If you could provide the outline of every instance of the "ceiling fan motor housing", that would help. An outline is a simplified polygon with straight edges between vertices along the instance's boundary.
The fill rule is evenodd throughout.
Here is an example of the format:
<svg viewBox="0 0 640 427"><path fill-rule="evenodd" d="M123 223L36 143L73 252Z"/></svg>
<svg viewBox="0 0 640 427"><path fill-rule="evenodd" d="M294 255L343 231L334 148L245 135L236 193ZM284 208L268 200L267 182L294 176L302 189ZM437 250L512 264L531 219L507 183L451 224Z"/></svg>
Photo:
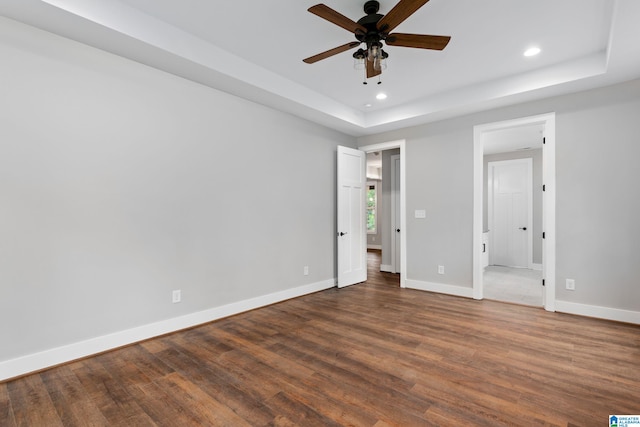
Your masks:
<svg viewBox="0 0 640 427"><path fill-rule="evenodd" d="M364 12L368 15L377 13L380 5L378 1L374 0L368 0L364 5Z"/></svg>
<svg viewBox="0 0 640 427"><path fill-rule="evenodd" d="M364 11L368 14L356 22L365 28L368 32L364 33L361 31L356 31L355 34L356 39L361 42L366 43L368 50L373 44L381 48L382 46L381 40L385 39L385 34L383 34L377 29L377 24L384 15L377 13L379 9L379 2L374 0L369 0L364 5Z"/></svg>

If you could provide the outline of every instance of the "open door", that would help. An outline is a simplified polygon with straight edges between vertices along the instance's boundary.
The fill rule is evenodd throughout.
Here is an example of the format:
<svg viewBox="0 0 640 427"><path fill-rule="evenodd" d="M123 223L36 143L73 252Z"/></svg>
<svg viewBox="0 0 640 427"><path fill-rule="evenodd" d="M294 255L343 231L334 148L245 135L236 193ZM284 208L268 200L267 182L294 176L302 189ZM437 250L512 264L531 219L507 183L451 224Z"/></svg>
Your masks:
<svg viewBox="0 0 640 427"><path fill-rule="evenodd" d="M341 146L337 146L337 248L338 284L339 288L366 281L367 277L366 230L366 152Z"/></svg>

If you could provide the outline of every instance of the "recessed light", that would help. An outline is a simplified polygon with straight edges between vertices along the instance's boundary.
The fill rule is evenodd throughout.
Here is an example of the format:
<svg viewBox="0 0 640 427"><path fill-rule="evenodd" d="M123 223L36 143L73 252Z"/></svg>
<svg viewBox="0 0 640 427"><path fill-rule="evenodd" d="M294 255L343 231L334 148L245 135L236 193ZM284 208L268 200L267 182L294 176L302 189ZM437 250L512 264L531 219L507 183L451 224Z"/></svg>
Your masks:
<svg viewBox="0 0 640 427"><path fill-rule="evenodd" d="M376 99L381 100L383 100L387 98L387 95L384 93L379 93L376 95Z"/></svg>
<svg viewBox="0 0 640 427"><path fill-rule="evenodd" d="M537 47L531 47L524 52L524 56L529 57L537 55L541 52L541 49Z"/></svg>
<svg viewBox="0 0 640 427"><path fill-rule="evenodd" d="M373 104L368 103L364 104L365 109L366 108L369 108L373 106L371 105Z"/></svg>

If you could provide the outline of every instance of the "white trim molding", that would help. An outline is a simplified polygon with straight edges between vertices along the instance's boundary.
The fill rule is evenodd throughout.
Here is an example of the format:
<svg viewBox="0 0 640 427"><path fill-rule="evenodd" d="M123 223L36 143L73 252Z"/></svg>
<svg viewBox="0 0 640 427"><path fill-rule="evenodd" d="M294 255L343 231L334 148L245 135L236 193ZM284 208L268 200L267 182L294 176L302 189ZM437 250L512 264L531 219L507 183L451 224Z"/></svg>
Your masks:
<svg viewBox="0 0 640 427"><path fill-rule="evenodd" d="M432 292L445 294L469 298L473 298L473 288L439 283L422 281L407 279L406 282L406 288Z"/></svg>
<svg viewBox="0 0 640 427"><path fill-rule="evenodd" d="M569 314L591 317L634 324L640 324L640 312L636 311L625 310L599 306L588 305L566 301L556 300L556 311Z"/></svg>
<svg viewBox="0 0 640 427"><path fill-rule="evenodd" d="M230 316L297 297L335 287L336 278L327 280L277 292L185 315L94 338L87 340L0 362L0 381L6 380L107 351L155 337L199 325Z"/></svg>
<svg viewBox="0 0 640 427"><path fill-rule="evenodd" d="M541 263L532 263L532 270L538 271L542 271L543 267Z"/></svg>
<svg viewBox="0 0 640 427"><path fill-rule="evenodd" d="M381 264L380 267L380 271L383 272L393 273L393 267L390 265Z"/></svg>

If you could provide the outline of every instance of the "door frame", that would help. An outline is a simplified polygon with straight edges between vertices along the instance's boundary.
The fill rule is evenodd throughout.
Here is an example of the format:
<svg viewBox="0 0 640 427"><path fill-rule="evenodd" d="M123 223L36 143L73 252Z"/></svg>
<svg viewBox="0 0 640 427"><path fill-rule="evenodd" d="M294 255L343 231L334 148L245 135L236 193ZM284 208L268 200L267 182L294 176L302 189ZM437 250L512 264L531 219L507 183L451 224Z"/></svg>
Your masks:
<svg viewBox="0 0 640 427"><path fill-rule="evenodd" d="M405 147L406 145L406 139L398 140L369 145L359 147L357 148L368 153L377 151L381 151L398 148L400 149L400 224L401 252L400 256L401 260L400 271L400 288L406 287L407 256L406 221L406 153Z"/></svg>
<svg viewBox="0 0 640 427"><path fill-rule="evenodd" d="M542 276L545 282L545 287L543 291L543 304L545 309L549 311L555 311L556 269L556 175L555 156L556 128L555 112L545 114L479 125L474 126L474 176L473 261L473 299L483 299L482 235L483 231L483 170L484 134L492 131L534 124L542 124L544 129L543 135L545 139L542 150L543 183L545 187L542 204L542 229L545 234L542 244Z"/></svg>
<svg viewBox="0 0 640 427"><path fill-rule="evenodd" d="M390 168L391 174L390 173L391 188L391 259L392 273L400 273L400 266L396 264L397 254L397 244L398 234L395 230L397 221L396 214L396 208L399 203L399 194L395 191L396 185L396 160L400 159L400 155L392 155L390 158L391 166ZM400 245L402 245L402 239L400 235ZM402 249L400 249L400 254L402 257ZM403 227L399 227L401 232ZM400 167L400 172L403 170Z"/></svg>
<svg viewBox="0 0 640 427"><path fill-rule="evenodd" d="M527 228L527 244L526 263L528 269L533 269L533 162L532 158L517 159L494 161L488 162L487 168L489 183L492 183L494 168L502 165L515 164L522 164L526 166L527 182L527 220L525 225ZM489 230L495 230L494 217L494 192L493 185L488 185L487 212L487 222ZM489 233L489 246L490 250L489 254L490 262L495 259L492 254L496 247L495 240L492 239L493 233Z"/></svg>

